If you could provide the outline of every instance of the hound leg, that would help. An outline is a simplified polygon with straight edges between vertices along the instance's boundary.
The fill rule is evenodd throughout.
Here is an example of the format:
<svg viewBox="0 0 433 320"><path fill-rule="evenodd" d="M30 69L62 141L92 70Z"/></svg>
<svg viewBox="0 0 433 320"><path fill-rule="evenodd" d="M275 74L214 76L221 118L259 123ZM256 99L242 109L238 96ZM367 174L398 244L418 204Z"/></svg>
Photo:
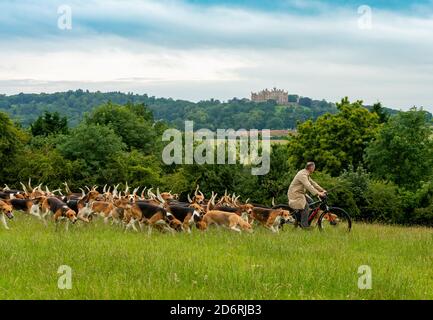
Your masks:
<svg viewBox="0 0 433 320"><path fill-rule="evenodd" d="M0 218L4 227L6 230L10 230L10 229L7 224L5 217L5 216L4 214L0 214L1 218Z"/></svg>
<svg viewBox="0 0 433 320"><path fill-rule="evenodd" d="M33 212L30 214L36 217L40 220L42 220L42 217L39 212Z"/></svg>
<svg viewBox="0 0 433 320"><path fill-rule="evenodd" d="M132 227L134 231L138 232L138 231L135 225L135 220L133 217L128 224L127 223L126 230L128 230Z"/></svg>
<svg viewBox="0 0 433 320"><path fill-rule="evenodd" d="M36 217L40 220L42 220L42 218L40 212L39 206L35 205L33 205L30 210L30 215L32 215Z"/></svg>
<svg viewBox="0 0 433 320"><path fill-rule="evenodd" d="M141 221L139 221L139 226L141 233L143 230L144 223Z"/></svg>
<svg viewBox="0 0 433 320"><path fill-rule="evenodd" d="M77 215L77 218L82 221L89 223L90 221L86 215L86 208L84 208L80 210Z"/></svg>
<svg viewBox="0 0 433 320"><path fill-rule="evenodd" d="M47 218L46 218L50 213L49 209L48 211L47 209L42 215L42 220L46 228L48 225Z"/></svg>
<svg viewBox="0 0 433 320"><path fill-rule="evenodd" d="M243 212L241 216L241 217L245 222L249 222L249 218L248 214L249 213Z"/></svg>
<svg viewBox="0 0 433 320"><path fill-rule="evenodd" d="M187 222L184 222L182 226L183 231L187 232L187 233L191 234L191 231L190 224L187 220Z"/></svg>
<svg viewBox="0 0 433 320"><path fill-rule="evenodd" d="M266 224L265 227L274 233L276 233L276 230L275 230L273 225Z"/></svg>
<svg viewBox="0 0 433 320"><path fill-rule="evenodd" d="M235 225L229 228L232 230L240 233L241 233L241 230Z"/></svg>
<svg viewBox="0 0 433 320"><path fill-rule="evenodd" d="M170 232L170 234L174 235L176 231L172 228L166 225L163 227L163 230L165 230L169 232Z"/></svg>
<svg viewBox="0 0 433 320"><path fill-rule="evenodd" d="M234 222L236 221L231 221L229 225L229 229L231 229L232 230L240 233L241 231L238 227L238 223Z"/></svg>
<svg viewBox="0 0 433 320"><path fill-rule="evenodd" d="M69 230L69 223L70 223L68 219L65 224L65 229L67 233Z"/></svg>

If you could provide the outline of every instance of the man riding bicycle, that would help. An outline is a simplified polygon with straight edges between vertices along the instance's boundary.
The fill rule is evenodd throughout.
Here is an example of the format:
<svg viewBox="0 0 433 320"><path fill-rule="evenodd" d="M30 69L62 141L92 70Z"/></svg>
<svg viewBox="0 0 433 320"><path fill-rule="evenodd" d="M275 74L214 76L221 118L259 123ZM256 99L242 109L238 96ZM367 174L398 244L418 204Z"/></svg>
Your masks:
<svg viewBox="0 0 433 320"><path fill-rule="evenodd" d="M310 192L314 196L318 195L322 198L326 196L326 191L314 181L309 177L315 170L315 162L308 162L305 168L297 173L295 177L290 185L288 192L289 206L298 212L301 211L301 221L300 226L304 229L308 229L310 228L308 220L309 212L309 205L306 196L306 191Z"/></svg>

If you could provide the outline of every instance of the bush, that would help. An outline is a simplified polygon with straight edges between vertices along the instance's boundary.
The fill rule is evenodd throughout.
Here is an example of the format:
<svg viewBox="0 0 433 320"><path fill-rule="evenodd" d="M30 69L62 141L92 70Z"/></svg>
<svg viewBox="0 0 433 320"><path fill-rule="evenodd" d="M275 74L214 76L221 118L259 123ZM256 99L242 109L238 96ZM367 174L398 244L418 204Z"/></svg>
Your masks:
<svg viewBox="0 0 433 320"><path fill-rule="evenodd" d="M431 181L426 183L413 195L412 200L413 205L411 207L414 209L410 211L408 209L409 214L407 217L407 221L411 224L415 224L433 226L433 182Z"/></svg>
<svg viewBox="0 0 433 320"><path fill-rule="evenodd" d="M368 189L370 181L370 176L364 168L360 166L354 171L353 166L349 166L349 170L345 170L341 176L342 183L350 190L358 208L360 209L360 214L359 219L364 219L368 218L363 215L362 208L365 208L367 204L366 193Z"/></svg>
<svg viewBox="0 0 433 320"><path fill-rule="evenodd" d="M433 204L428 207L424 208L416 208L410 220L411 224L423 225L432 227L433 225Z"/></svg>
<svg viewBox="0 0 433 320"><path fill-rule="evenodd" d="M376 181L374 181L369 184L366 196L367 204L365 208L362 208L363 216L369 221L375 222L394 223L402 224L405 223L404 216L404 209L401 196L399 195L399 191L397 186L391 183L387 183Z"/></svg>

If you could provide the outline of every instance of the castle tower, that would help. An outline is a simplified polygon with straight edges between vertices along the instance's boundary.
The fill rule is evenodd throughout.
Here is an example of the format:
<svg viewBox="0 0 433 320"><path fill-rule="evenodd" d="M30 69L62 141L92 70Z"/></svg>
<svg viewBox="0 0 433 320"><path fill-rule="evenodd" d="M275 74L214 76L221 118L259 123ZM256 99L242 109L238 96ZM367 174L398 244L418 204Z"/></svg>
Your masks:
<svg viewBox="0 0 433 320"><path fill-rule="evenodd" d="M288 103L288 92L278 89L275 87L271 90L266 89L256 93L251 92L251 100L255 102L266 102L269 100L274 100L280 105L287 105Z"/></svg>

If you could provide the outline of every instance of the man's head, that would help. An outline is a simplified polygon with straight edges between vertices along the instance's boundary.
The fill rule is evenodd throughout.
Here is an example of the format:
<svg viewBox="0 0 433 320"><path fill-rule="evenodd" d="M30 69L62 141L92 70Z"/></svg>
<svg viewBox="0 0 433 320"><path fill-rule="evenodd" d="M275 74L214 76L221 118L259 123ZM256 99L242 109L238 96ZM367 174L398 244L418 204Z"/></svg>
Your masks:
<svg viewBox="0 0 433 320"><path fill-rule="evenodd" d="M315 170L315 163L313 162L308 162L306 165L305 169L309 171L311 173L313 173Z"/></svg>

